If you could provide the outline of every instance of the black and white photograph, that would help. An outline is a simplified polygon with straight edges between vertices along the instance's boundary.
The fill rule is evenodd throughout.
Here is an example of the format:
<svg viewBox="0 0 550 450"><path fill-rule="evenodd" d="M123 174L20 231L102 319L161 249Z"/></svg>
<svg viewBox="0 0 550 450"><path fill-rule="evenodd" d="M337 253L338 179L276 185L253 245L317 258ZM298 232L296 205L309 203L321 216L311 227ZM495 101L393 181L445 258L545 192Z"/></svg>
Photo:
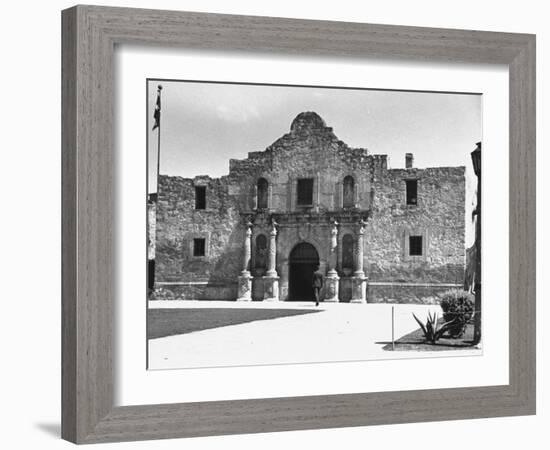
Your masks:
<svg viewBox="0 0 550 450"><path fill-rule="evenodd" d="M341 1L103 0L97 4L35 1L4 3L2 24L4 105L2 150L3 236L2 447L6 449L67 450L69 445L92 445L92 450L309 450L424 450L431 446L454 450L545 448L550 420L548 301L550 292L550 190L550 131L550 30L545 2L464 1L452 4L434 0L373 2Z"/></svg>
<svg viewBox="0 0 550 450"><path fill-rule="evenodd" d="M148 79L146 83L147 115L147 366L148 370L358 361L472 355L482 355L481 240L481 202L482 94L473 92L434 92L324 86L304 86L214 82L195 80Z"/></svg>

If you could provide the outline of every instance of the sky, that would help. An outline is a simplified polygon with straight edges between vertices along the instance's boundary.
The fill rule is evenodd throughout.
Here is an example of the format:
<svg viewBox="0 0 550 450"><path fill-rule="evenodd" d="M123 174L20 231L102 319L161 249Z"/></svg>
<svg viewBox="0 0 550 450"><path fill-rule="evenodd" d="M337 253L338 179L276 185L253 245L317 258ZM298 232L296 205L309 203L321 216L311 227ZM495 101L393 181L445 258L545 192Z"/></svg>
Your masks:
<svg viewBox="0 0 550 450"><path fill-rule="evenodd" d="M263 151L276 140L289 131L292 121L300 112L311 111L318 113L333 130L337 137L351 147L366 147L371 154L387 154L390 168L403 168L405 163L405 152L414 153L414 167L467 166L467 215L471 209L470 199L475 186L470 154L482 137L482 96L478 94L439 93L318 87L236 84L183 81L149 80L147 96L149 192L156 192L158 130L151 131L158 84L162 85L160 160L160 173L191 178L197 175L221 176L228 174L230 158L245 159L249 151Z"/></svg>
<svg viewBox="0 0 550 450"><path fill-rule="evenodd" d="M481 138L481 95L347 89L163 81L150 81L148 92L148 115L151 126L156 97L157 85L162 83L161 140L160 173L188 177L206 174L215 177L228 174L229 158L245 158L250 151L262 151L289 130L292 120L302 111L315 111L334 129L334 133L351 147L367 147L371 154L387 154L392 168L404 167L405 152L413 152L416 167L470 165L470 153ZM156 179L157 131L149 128L149 171L151 191L155 191Z"/></svg>

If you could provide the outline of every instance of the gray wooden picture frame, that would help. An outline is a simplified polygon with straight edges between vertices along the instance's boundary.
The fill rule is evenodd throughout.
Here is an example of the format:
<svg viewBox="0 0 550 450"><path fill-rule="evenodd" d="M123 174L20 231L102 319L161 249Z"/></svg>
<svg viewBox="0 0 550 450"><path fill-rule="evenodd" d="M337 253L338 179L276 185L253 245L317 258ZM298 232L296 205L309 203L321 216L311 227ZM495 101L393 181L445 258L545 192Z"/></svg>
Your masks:
<svg viewBox="0 0 550 450"><path fill-rule="evenodd" d="M535 35L519 34L228 15L88 6L78 6L62 11L62 437L76 443L87 443L264 432L535 414ZM372 57L507 65L509 69L510 246L509 313L509 384L498 386L241 400L113 407L113 362L112 358L114 297L113 228L113 51L119 42L199 49L231 50L359 58Z"/></svg>

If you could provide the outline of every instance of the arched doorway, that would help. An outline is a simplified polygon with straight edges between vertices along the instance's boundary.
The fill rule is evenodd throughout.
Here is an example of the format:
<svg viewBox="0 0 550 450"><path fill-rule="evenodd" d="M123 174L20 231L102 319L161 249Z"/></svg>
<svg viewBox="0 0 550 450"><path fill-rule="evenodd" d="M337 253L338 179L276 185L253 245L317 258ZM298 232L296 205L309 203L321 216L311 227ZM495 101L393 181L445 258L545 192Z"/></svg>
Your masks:
<svg viewBox="0 0 550 450"><path fill-rule="evenodd" d="M312 285L313 274L319 264L319 256L317 251L313 245L309 243L300 243L295 246L291 252L289 258L289 300L298 301L310 301L314 300L314 295Z"/></svg>

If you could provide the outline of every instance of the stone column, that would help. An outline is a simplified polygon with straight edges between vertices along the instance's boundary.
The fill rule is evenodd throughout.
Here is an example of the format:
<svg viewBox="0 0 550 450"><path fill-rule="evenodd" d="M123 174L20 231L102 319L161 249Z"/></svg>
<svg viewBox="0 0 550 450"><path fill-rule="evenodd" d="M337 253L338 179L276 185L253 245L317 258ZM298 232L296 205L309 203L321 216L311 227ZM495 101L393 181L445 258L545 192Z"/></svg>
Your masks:
<svg viewBox="0 0 550 450"><path fill-rule="evenodd" d="M243 267L239 277L238 278L238 296L237 301L251 301L252 277L249 269L251 257L251 249L252 223L247 221L245 234L244 247Z"/></svg>
<svg viewBox="0 0 550 450"><path fill-rule="evenodd" d="M366 221L360 219L355 251L355 271L352 278L352 296L351 303L366 303L366 294L367 278L365 275L363 265L363 257L364 235Z"/></svg>
<svg viewBox="0 0 550 450"><path fill-rule="evenodd" d="M268 262L268 269L266 274L263 278L264 284L264 301L279 301L279 278L276 269L276 251L277 253L276 242L277 232L275 220L272 220L272 225L270 235Z"/></svg>
<svg viewBox="0 0 550 450"><path fill-rule="evenodd" d="M316 193L315 206L315 212L319 212L320 204L321 183L321 181L320 172L317 172L316 177L314 181L314 189Z"/></svg>
<svg viewBox="0 0 550 450"><path fill-rule="evenodd" d="M252 206L253 204L253 209L256 210L258 209L258 189L257 184L254 185L253 194L253 199Z"/></svg>
<svg viewBox="0 0 550 450"><path fill-rule="evenodd" d="M326 285L325 302L339 302L339 277L336 270L337 254L338 230L336 221L333 221L331 228L330 249L328 261L328 269L326 280Z"/></svg>

